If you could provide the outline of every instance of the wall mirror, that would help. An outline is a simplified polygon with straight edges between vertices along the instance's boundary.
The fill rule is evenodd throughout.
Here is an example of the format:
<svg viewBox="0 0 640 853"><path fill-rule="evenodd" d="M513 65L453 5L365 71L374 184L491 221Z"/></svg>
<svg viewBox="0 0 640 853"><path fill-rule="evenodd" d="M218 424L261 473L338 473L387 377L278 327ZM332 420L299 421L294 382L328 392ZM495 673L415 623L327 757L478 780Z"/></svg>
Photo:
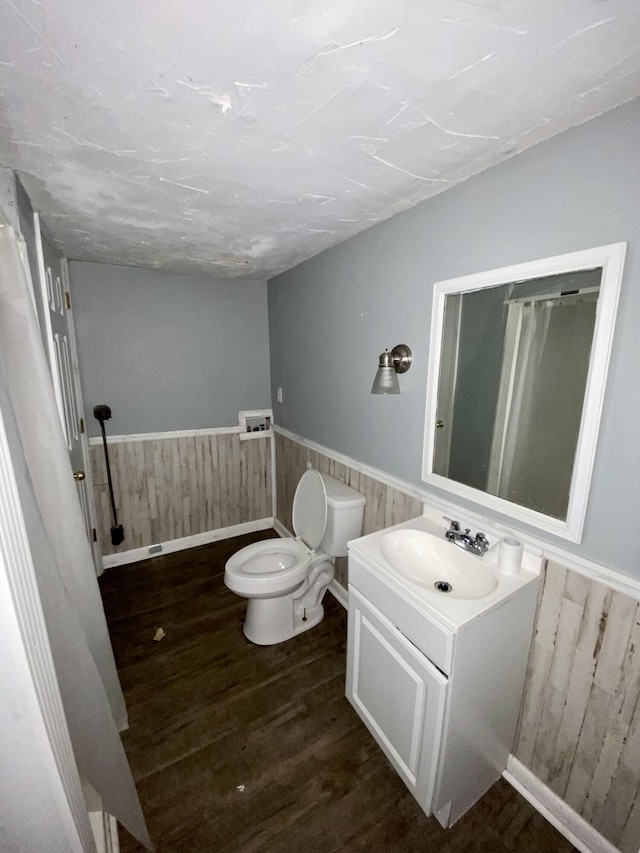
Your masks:
<svg viewBox="0 0 640 853"><path fill-rule="evenodd" d="M540 529L577 542L581 541L624 261L626 243L620 243L436 283L434 290L422 479L453 495L469 499Z"/></svg>

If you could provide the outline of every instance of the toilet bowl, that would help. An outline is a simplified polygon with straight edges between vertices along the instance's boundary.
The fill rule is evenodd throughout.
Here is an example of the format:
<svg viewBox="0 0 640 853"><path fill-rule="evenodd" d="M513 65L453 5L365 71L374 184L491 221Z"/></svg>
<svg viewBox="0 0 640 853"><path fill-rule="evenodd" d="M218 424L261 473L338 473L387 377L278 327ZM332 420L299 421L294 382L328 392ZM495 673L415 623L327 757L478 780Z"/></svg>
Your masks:
<svg viewBox="0 0 640 853"><path fill-rule="evenodd" d="M332 477L309 468L300 479L294 497L292 517L295 537L264 540L241 549L228 560L225 567L224 583L233 592L248 599L247 610L243 631L248 640L260 645L269 645L282 642L318 624L324 617L322 598L334 575L333 558L347 555L347 542L361 534L365 498L361 494Z"/></svg>

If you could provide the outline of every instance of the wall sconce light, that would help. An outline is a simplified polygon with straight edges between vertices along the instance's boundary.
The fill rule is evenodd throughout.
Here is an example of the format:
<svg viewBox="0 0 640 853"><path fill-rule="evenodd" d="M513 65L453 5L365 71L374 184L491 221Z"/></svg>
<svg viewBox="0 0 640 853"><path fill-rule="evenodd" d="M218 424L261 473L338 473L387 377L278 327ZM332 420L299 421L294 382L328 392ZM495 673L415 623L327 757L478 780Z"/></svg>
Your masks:
<svg viewBox="0 0 640 853"><path fill-rule="evenodd" d="M408 372L412 362L412 353L409 347L405 345L396 345L390 353L387 349L379 356L379 367L371 390L371 394L400 394L400 389L397 374Z"/></svg>

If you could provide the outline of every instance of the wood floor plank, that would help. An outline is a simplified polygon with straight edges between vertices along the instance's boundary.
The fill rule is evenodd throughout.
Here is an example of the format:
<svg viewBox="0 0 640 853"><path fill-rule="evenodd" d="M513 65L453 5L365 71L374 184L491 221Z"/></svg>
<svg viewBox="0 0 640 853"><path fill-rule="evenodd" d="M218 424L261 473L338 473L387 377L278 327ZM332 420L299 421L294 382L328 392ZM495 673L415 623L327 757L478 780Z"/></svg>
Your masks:
<svg viewBox="0 0 640 853"><path fill-rule="evenodd" d="M285 643L268 647L252 646L241 632L246 602L228 591L223 583L224 562L239 548L270 534L262 532L110 570L101 578L102 594L131 724L123 739L157 853L298 853L331 853L341 851L441 851L445 853L503 853L507 851L569 853L574 849L502 779L449 831L424 815L344 697L346 613L330 595L325 598L326 616L320 625ZM121 829L121 853L139 853L143 849ZM159 626L167 633L160 643L151 639Z"/></svg>

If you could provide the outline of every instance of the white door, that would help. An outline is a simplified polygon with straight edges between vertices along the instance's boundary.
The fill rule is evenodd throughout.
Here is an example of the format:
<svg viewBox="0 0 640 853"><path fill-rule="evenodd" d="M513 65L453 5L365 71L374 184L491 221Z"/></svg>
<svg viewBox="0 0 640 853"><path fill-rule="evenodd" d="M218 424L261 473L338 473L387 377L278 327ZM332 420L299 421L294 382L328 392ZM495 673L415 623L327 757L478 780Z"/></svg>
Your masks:
<svg viewBox="0 0 640 853"><path fill-rule="evenodd" d="M426 813L430 815L442 730L447 679L392 623L351 585L349 595L347 677L346 695L369 730Z"/></svg>
<svg viewBox="0 0 640 853"><path fill-rule="evenodd" d="M85 520L87 536L91 544L96 571L101 572L101 557L97 541L95 515L91 492L90 459L83 412L70 298L67 263L65 258L60 259L41 232L39 217L35 212L34 221L40 278L40 296L45 327L42 331L47 351L61 423L68 449L79 498Z"/></svg>

